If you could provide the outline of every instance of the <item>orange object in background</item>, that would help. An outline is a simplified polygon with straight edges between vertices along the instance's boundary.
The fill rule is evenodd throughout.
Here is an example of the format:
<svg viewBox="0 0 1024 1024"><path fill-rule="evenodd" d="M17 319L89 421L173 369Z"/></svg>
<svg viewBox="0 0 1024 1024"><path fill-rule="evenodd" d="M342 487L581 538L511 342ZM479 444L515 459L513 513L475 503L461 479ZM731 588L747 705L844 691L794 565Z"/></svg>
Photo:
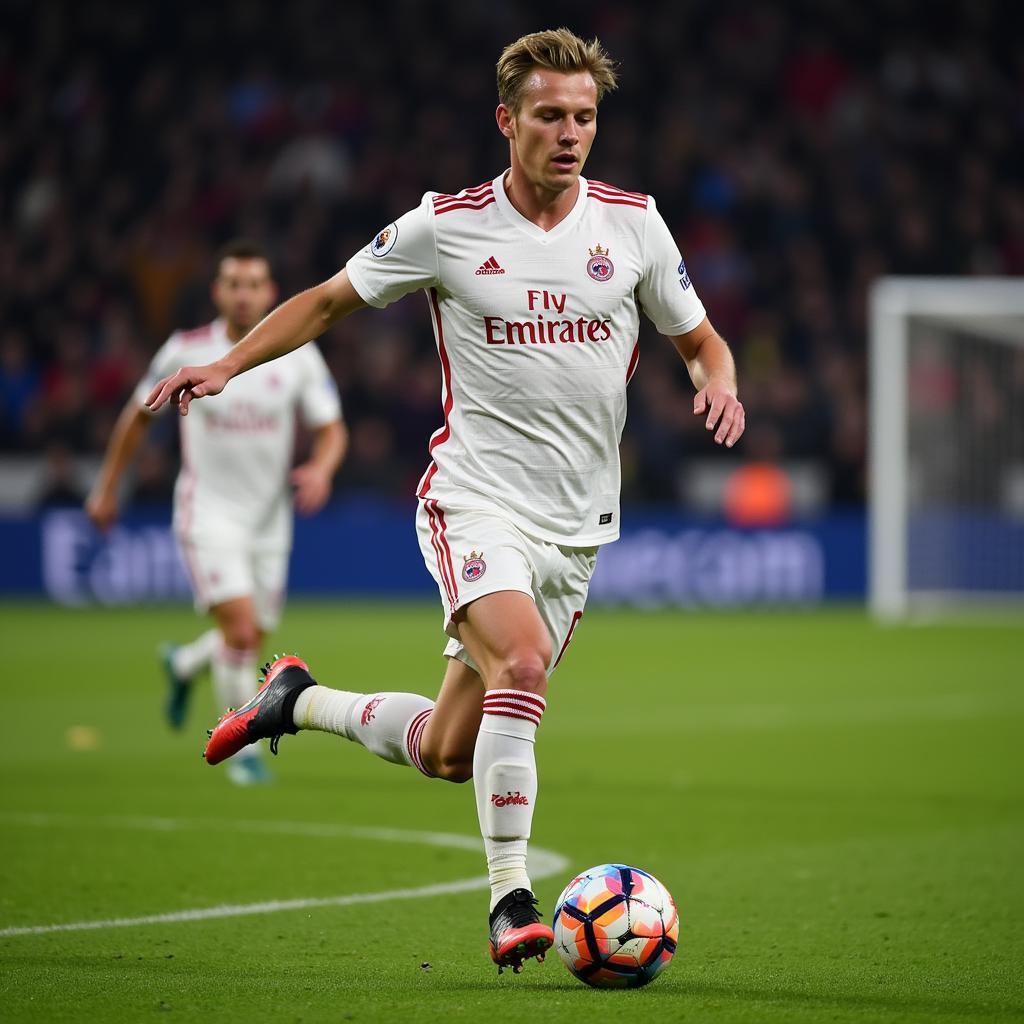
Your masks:
<svg viewBox="0 0 1024 1024"><path fill-rule="evenodd" d="M727 482L723 498L724 513L732 526L757 527L779 526L790 520L792 509L792 485L786 472L776 464L767 462L753 462L738 468Z"/></svg>

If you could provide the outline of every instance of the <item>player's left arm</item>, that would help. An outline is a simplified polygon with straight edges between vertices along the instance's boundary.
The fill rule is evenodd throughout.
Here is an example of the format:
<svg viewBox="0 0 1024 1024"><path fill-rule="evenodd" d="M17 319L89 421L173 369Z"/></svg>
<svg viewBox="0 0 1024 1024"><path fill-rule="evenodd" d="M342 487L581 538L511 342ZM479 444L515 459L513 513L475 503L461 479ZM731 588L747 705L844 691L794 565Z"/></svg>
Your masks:
<svg viewBox="0 0 1024 1024"><path fill-rule="evenodd" d="M348 446L348 432L343 420L339 418L315 428L310 458L293 469L290 478L294 491L296 509L304 515L313 515L325 505L331 493L333 479L345 456Z"/></svg>
<svg viewBox="0 0 1024 1024"><path fill-rule="evenodd" d="M669 337L683 359L697 392L693 406L694 415L700 416L707 413L706 430L715 431L714 441L731 448L743 434L745 427L745 412L738 398L735 363L728 345L706 317L689 332Z"/></svg>

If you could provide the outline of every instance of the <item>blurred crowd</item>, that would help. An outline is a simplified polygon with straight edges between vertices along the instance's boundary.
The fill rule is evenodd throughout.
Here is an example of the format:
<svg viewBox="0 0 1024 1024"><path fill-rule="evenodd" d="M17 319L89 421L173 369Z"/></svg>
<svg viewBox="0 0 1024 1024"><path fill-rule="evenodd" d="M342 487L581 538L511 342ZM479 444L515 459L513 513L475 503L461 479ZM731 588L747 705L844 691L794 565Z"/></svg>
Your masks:
<svg viewBox="0 0 1024 1024"><path fill-rule="evenodd" d="M696 2L469 5L451 1L343 7L318 0L273 4L251 0L202 5L7 1L0 50L0 448L7 452L48 452L52 461L102 451L114 420L157 345L175 328L208 321L212 253L228 238L245 235L268 245L283 296L331 275L384 224L417 203L425 189L449 192L485 180L507 165L507 146L495 130L493 65L503 45L526 31L562 24L599 37L621 65L621 87L602 106L598 139L585 174L655 195L714 323L735 348L749 426L740 458L775 463L810 461L823 468L832 504L857 504L865 498L866 293L881 274L1024 274L1024 56L1020 17L1011 3L822 2L803 4ZM384 312L360 312L331 331L320 344L342 390L353 446L338 486L409 495L427 460L425 442L440 422L439 373L426 305L411 297ZM646 329L623 443L624 495L631 500L673 500L688 460L711 455L707 438L692 414L691 387L671 345ZM155 499L168 494L176 466L170 420L157 430L140 464L140 491Z"/></svg>

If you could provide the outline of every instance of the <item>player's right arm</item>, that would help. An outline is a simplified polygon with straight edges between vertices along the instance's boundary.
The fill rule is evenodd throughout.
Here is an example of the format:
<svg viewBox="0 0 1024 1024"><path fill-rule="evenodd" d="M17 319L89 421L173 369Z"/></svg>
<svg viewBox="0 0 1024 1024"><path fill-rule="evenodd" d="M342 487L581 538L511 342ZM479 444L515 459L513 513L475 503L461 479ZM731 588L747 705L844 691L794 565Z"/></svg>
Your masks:
<svg viewBox="0 0 1024 1024"><path fill-rule="evenodd" d="M100 471L85 504L85 511L95 526L104 531L110 528L117 519L119 511L118 490L124 472L133 459L148 429L150 414L133 397L125 406L116 423L109 440Z"/></svg>
<svg viewBox="0 0 1024 1024"><path fill-rule="evenodd" d="M166 375L170 369L180 363L182 349L180 335L174 333L154 355L145 374L121 413L114 427L107 445L100 471L85 504L85 511L93 523L104 532L116 521L119 511L119 486L125 471L132 461L148 429L150 415L143 402L144 396L149 392L154 381Z"/></svg>
<svg viewBox="0 0 1024 1024"><path fill-rule="evenodd" d="M348 271L344 269L329 280L297 294L272 311L220 360L208 365L184 367L156 384L145 401L149 411L156 411L169 401L177 405L181 414L185 416L191 399L219 394L230 379L245 371L296 349L321 334L339 320L365 305L349 278Z"/></svg>

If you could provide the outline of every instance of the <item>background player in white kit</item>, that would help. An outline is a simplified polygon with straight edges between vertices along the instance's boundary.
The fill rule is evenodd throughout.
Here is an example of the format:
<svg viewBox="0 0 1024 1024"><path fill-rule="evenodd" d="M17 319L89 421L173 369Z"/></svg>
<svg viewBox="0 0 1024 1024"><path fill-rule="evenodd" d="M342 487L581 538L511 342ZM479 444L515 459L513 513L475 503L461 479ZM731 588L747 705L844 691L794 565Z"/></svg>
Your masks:
<svg viewBox="0 0 1024 1024"><path fill-rule="evenodd" d="M384 306L416 288L426 290L442 369L443 425L429 442L432 461L420 483L417 528L424 557L442 596L449 662L437 701L413 694L339 691L316 685L302 660L284 657L268 667L265 686L248 706L224 717L212 733L206 759L215 764L257 740L307 728L336 732L384 758L451 781L473 780L491 883L490 948L494 962L520 970L524 958L543 955L553 934L538 918L526 868L526 851L537 794L534 738L545 707L547 683L581 616L599 545L618 537L618 443L625 415L625 386L636 364L639 307L676 346L696 386L694 409L720 444L733 445L745 429L731 354L704 314L675 243L649 196L582 179L582 168L595 136L598 101L616 83L612 65L602 48L562 29L528 35L506 48L498 63L498 128L510 143L511 168L495 179L453 195L426 194L422 204L387 227L335 277L285 302L230 353L213 365L184 367L152 390L151 408L173 399L184 416L195 398L216 394L235 375L293 349L362 305Z"/></svg>
<svg viewBox="0 0 1024 1024"><path fill-rule="evenodd" d="M218 703L239 708L253 695L260 642L277 625L284 596L292 534L292 500L304 515L318 512L330 495L332 479L344 455L346 440L337 388L316 346L310 345L248 375L194 417L181 421L181 469L175 489L173 527L192 582L197 610L210 612L216 626L185 646L166 646L163 654L169 685L166 713L171 726L181 728L193 678L210 666ZM268 260L261 247L240 240L223 247L210 293L220 317L199 329L174 333L158 352L113 430L100 473L85 506L91 520L104 530L117 519L119 484L148 428L151 415L144 402L155 382L188 360L212 361L224 355L265 315L277 296ZM268 779L256 747L232 767L231 779L242 784ZM292 469L296 416L314 433L309 460Z"/></svg>

